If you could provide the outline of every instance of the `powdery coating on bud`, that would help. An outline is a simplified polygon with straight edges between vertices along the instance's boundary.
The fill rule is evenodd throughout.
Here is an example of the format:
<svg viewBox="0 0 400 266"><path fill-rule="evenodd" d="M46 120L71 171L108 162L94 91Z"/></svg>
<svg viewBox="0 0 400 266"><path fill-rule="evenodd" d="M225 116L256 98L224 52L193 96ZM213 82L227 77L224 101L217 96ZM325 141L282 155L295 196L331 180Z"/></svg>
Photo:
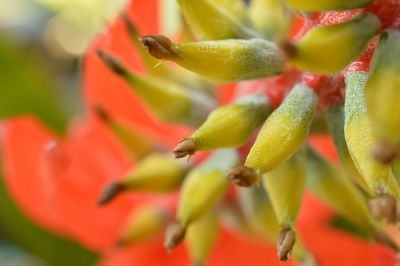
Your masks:
<svg viewBox="0 0 400 266"><path fill-rule="evenodd" d="M363 72L354 72L346 75L346 89L345 112L345 136L351 156L355 165L369 187L372 193L387 193L398 198L400 193L398 185L391 171L391 167L376 161L372 155L373 148L377 142L373 132L373 125L367 113L367 108L364 99L364 88L367 78L367 73Z"/></svg>
<svg viewBox="0 0 400 266"><path fill-rule="evenodd" d="M304 142L308 134L317 104L317 96L314 91L303 84L297 84L288 95L278 109L275 110L266 121L258 135L256 141L252 147L246 159L245 166L258 170L262 173L267 172L277 167L289 159Z"/></svg>
<svg viewBox="0 0 400 266"><path fill-rule="evenodd" d="M308 1L300 0L287 0L287 3L293 8L305 11L310 11L333 10L343 10L354 9L364 7L368 5L372 0L354 0L350 1L346 0L306 0Z"/></svg>
<svg viewBox="0 0 400 266"><path fill-rule="evenodd" d="M296 43L297 51L295 55L290 58L291 63L306 70L326 74L335 74L342 70L350 63L362 54L368 43L379 31L381 25L379 20L374 14L366 13L357 16L350 20L343 23L317 27L309 31L301 40Z"/></svg>
<svg viewBox="0 0 400 266"><path fill-rule="evenodd" d="M173 49L176 55L172 60L187 69L202 75L214 81L223 82L245 80L260 78L276 75L282 73L284 66L284 60L283 55L277 46L273 43L262 39L236 40L230 39L230 40L194 42L173 45Z"/></svg>
<svg viewBox="0 0 400 266"><path fill-rule="evenodd" d="M295 233L292 229L288 228L281 231L277 241L278 256L281 261L287 261L289 258L292 251L294 245L296 241L296 237Z"/></svg>
<svg viewBox="0 0 400 266"><path fill-rule="evenodd" d="M250 187L254 185L258 180L258 176L254 170L245 166L238 166L228 172L227 177L230 182L242 187Z"/></svg>

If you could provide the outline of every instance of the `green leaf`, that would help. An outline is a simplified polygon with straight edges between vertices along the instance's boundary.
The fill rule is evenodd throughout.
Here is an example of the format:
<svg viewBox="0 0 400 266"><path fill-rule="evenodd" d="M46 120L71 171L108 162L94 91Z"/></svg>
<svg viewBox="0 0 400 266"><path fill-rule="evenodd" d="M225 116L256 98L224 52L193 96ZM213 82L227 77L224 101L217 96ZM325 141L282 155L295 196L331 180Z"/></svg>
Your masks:
<svg viewBox="0 0 400 266"><path fill-rule="evenodd" d="M55 92L49 79L41 70L41 66L36 62L26 60L17 46L3 36L0 36L0 118L7 118L27 114L33 115L41 120L48 126L58 133L64 133L68 119L60 104L58 104L55 96Z"/></svg>

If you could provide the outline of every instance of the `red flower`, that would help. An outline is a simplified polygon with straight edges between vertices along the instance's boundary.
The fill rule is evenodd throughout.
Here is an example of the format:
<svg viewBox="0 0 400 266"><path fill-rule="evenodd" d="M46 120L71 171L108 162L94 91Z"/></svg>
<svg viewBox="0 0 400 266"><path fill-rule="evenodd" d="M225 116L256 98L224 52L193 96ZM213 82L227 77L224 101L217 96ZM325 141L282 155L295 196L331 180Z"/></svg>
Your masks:
<svg viewBox="0 0 400 266"><path fill-rule="evenodd" d="M90 112L93 106L100 105L113 116L141 129L167 146L171 148L190 132L190 128L162 123L150 113L146 107L124 82L110 72L95 54L95 50L101 48L121 57L136 72L145 72L137 53L132 47L123 24L118 20L103 34L98 37L89 49L84 62L83 83L85 99L86 115L72 124L66 137L60 139L32 118L26 117L11 120L7 122L2 138L7 185L20 208L33 220L49 230L75 239L84 245L102 254L101 266L147 265L188 265L189 259L185 248L181 246L171 254L167 254L163 247L161 238L138 245L121 249L112 248L130 211L147 202L160 202L167 205L175 205L175 196L161 196L149 193L131 193L120 197L106 207L97 207L96 202L104 185L110 181L121 177L126 170L135 163L108 128ZM355 265L385 266L393 265L395 261L393 253L384 247L364 240L331 227L328 223L336 214L308 193L303 203L298 225L304 244L316 257L322 266ZM215 248L210 257L207 265L279 265L274 244L269 244L224 227L220 234ZM340 77L330 78L315 76L308 77L293 69L280 77L222 86L218 90L220 101L227 102L235 95L261 90L265 93L265 87L270 86L268 93L277 105L295 81L302 79L308 81L315 89L327 93L323 97L327 102L339 96L336 87L331 93L322 87L342 82ZM127 11L140 30L140 34L155 34L159 32L159 6L157 0L135 0L127 7ZM335 154L331 141L324 136L310 138L310 143L334 160ZM316 24L325 23L328 15L315 16Z"/></svg>

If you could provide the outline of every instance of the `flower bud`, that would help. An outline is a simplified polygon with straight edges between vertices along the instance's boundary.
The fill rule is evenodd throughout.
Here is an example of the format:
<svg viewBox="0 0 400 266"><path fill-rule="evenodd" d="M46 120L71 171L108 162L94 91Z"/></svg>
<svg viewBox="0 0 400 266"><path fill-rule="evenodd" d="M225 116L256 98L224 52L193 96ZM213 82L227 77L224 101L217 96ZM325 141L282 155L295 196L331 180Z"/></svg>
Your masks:
<svg viewBox="0 0 400 266"><path fill-rule="evenodd" d="M120 141L124 146L136 159L140 159L151 153L153 151L157 149L154 143L147 137L137 132L131 128L120 122L113 119L103 108L99 106L95 106L94 110L96 114L102 121L108 125L114 134Z"/></svg>
<svg viewBox="0 0 400 266"><path fill-rule="evenodd" d="M135 75L122 64L118 59L107 53L99 50L98 55L111 70L122 78L128 83L130 87L160 119L172 122L197 123L204 120L205 116L213 109L215 102L204 94L192 92L187 90L179 84L152 76L146 76L146 77Z"/></svg>
<svg viewBox="0 0 400 266"><path fill-rule="evenodd" d="M391 162L397 155L400 145L400 90L400 77L399 73L400 69L400 32L397 30L388 30L381 35L381 39L378 47L373 59L372 68L365 89L365 96L369 114L374 125L374 131L377 137L380 141L376 150L377 159L382 158L381 161Z"/></svg>
<svg viewBox="0 0 400 266"><path fill-rule="evenodd" d="M222 5L223 0L177 0L178 4L182 13L192 32L198 40L215 40L228 39L251 38L256 36L256 33L250 28L245 25L233 14L238 12L236 11L232 11L238 8L231 6L227 11L226 6L226 2Z"/></svg>
<svg viewBox="0 0 400 266"><path fill-rule="evenodd" d="M381 163L375 160L372 155L372 151L377 141L373 134L373 128L372 123L368 115L364 97L364 89L368 75L364 72L355 72L346 74L346 89L345 112L345 137L349 151L356 167L369 187L374 197L378 194L389 194L396 198L399 198L399 188L393 175L390 166Z"/></svg>
<svg viewBox="0 0 400 266"><path fill-rule="evenodd" d="M184 139L174 150L175 156L180 157L193 154L197 151L211 150L228 147L237 147L245 143L249 138L256 128L260 126L265 119L270 108L270 102L260 95L251 95L233 104L220 107L211 112L206 121L190 136Z"/></svg>
<svg viewBox="0 0 400 266"><path fill-rule="evenodd" d="M209 210L214 207L217 202L222 198L225 193L228 186L228 182L224 175L226 171L238 163L239 157L236 151L232 150L223 150L216 153L191 171L186 178L182 186L177 213L176 222L167 233L164 245L169 251L175 247L183 240L186 230L190 224L198 219Z"/></svg>
<svg viewBox="0 0 400 266"><path fill-rule="evenodd" d="M311 11L334 10L344 10L361 8L367 6L372 0L354 0L350 1L346 0L310 0L306 1L302 0L287 0L288 5L296 9L304 11Z"/></svg>
<svg viewBox="0 0 400 266"><path fill-rule="evenodd" d="M225 11L237 19L242 23L246 25L251 25L250 19L247 12L247 7L243 0L209 0L212 2L221 7Z"/></svg>
<svg viewBox="0 0 400 266"><path fill-rule="evenodd" d="M217 82L227 82L253 79L281 74L284 68L284 62L283 55L275 44L264 39L236 40L232 39L216 41L192 42L177 44L166 41L164 36L160 35L154 36L146 36L141 39L155 58L171 60L185 68Z"/></svg>
<svg viewBox="0 0 400 266"><path fill-rule="evenodd" d="M141 161L131 170L127 174L124 178L119 181L112 183L105 188L99 201L100 205L106 204L116 196L122 192L138 190L138 191L161 192L168 192L176 189L184 177L187 171L186 167L169 156L162 154L154 153L146 157Z"/></svg>
<svg viewBox="0 0 400 266"><path fill-rule="evenodd" d="M309 147L307 153L308 157L307 159L308 181L307 186L317 197L330 206L341 215L350 221L368 230L376 231L377 225L369 213L365 200L354 185L336 167L324 159L316 151Z"/></svg>
<svg viewBox="0 0 400 266"><path fill-rule="evenodd" d="M192 260L194 265L203 265L209 255L215 244L219 231L219 224L218 215L215 210L207 213L188 227L186 239L188 249Z"/></svg>
<svg viewBox="0 0 400 266"><path fill-rule="evenodd" d="M374 15L370 13L366 13L357 16L350 20L343 23L316 27L309 31L304 37L291 47L287 44L281 47L286 50L290 62L296 66L306 70L324 74L334 74L342 70L351 62L361 55L368 43L379 31L381 24L378 18Z"/></svg>
<svg viewBox="0 0 400 266"><path fill-rule="evenodd" d="M129 217L127 222L121 234L117 243L118 246L124 246L128 244L136 244L149 239L157 236L161 234L165 229L170 217L168 210L159 206L151 205L145 205L135 210L133 214Z"/></svg>
<svg viewBox="0 0 400 266"><path fill-rule="evenodd" d="M289 10L284 4L282 0L252 0L249 9L249 13L251 20L259 32L261 32L266 38L270 40L279 41L287 36L289 30L291 19L291 14Z"/></svg>
<svg viewBox="0 0 400 266"><path fill-rule="evenodd" d="M348 149L344 134L344 105L335 104L328 109L326 113L326 117L330 134L333 138L338 156L343 167L347 174L352 180L354 182L370 195L373 194L363 178L360 174L355 166Z"/></svg>
<svg viewBox="0 0 400 266"><path fill-rule="evenodd" d="M277 167L289 159L304 142L308 134L316 107L318 98L314 91L303 84L297 84L287 96L281 105L270 116L264 124L259 134L246 159L245 166L263 173L267 172Z"/></svg>

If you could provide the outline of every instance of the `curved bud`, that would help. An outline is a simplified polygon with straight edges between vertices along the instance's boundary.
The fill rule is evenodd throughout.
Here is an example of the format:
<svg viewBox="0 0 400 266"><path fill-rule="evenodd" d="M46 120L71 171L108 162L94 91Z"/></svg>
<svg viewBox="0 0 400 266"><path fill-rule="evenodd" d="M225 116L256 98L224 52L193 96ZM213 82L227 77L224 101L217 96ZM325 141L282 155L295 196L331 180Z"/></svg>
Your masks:
<svg viewBox="0 0 400 266"><path fill-rule="evenodd" d="M374 14L366 13L357 16L350 20L343 23L317 27L311 30L300 40L294 46L294 48L287 49L290 45L283 46L282 48L288 50L287 54L291 63L305 70L326 74L334 74L342 70L351 62L361 55L368 43L379 31L381 24L379 19Z"/></svg>
<svg viewBox="0 0 400 266"><path fill-rule="evenodd" d="M270 116L264 124L259 134L246 159L245 166L252 168L262 173L267 172L277 167L289 159L304 142L308 134L317 104L318 98L314 91L303 84L297 84L287 96L281 105Z"/></svg>
<svg viewBox="0 0 400 266"><path fill-rule="evenodd" d="M396 198L399 198L399 188L393 175L390 166L381 164L372 157L372 151L377 141L373 134L373 128L372 123L368 115L364 99L364 89L368 76L366 72L354 72L346 74L346 89L345 112L345 137L349 151L356 167L369 187L374 196L377 194L389 194Z"/></svg>
<svg viewBox="0 0 400 266"><path fill-rule="evenodd" d="M290 228L285 228L283 229L282 229L278 237L277 243L278 255L279 259L282 261L287 261L289 258L292 252L292 250L296 242L296 235L294 231Z"/></svg>
<svg viewBox="0 0 400 266"><path fill-rule="evenodd" d="M178 161L175 160L169 156L156 153L147 156L141 161L131 170L127 174L124 178L107 186L102 193L101 200L98 202L102 205L108 202L122 192L139 190L137 191L162 192L168 192L174 190L180 183L184 177L188 169Z"/></svg>
<svg viewBox="0 0 400 266"><path fill-rule="evenodd" d="M147 206L142 206L135 210L129 218L122 231L116 244L118 246L123 246L131 244L136 244L146 240L150 239L159 235L164 231L170 218L170 214L167 209L163 208L159 206L149 205L145 205Z"/></svg>
<svg viewBox="0 0 400 266"><path fill-rule="evenodd" d="M316 151L309 147L307 153L308 157L307 161L308 177L307 186L317 197L330 206L341 215L350 221L364 228L373 232L377 229L377 225L369 213L366 202L355 186L333 165L327 161L319 154Z"/></svg>
<svg viewBox="0 0 400 266"><path fill-rule="evenodd" d="M164 38L156 36L147 36L143 38L153 39L145 43L152 55L158 58L163 59L171 60L185 68L215 81L224 82L254 79L276 75L281 73L284 68L284 60L283 55L275 44L266 40L261 39L239 40L232 40L234 39L215 41L191 42L179 44L173 43L168 48L164 47L167 42L156 43Z"/></svg>
<svg viewBox="0 0 400 266"><path fill-rule="evenodd" d="M379 45L373 59L372 67L365 90L365 96L369 114L374 124L374 131L380 141L375 149L377 158L384 162L390 163L397 155L400 147L400 90L400 77L399 73L400 69L400 32L397 30L388 30L382 34Z"/></svg>
<svg viewBox="0 0 400 266"><path fill-rule="evenodd" d="M233 104L220 107L211 112L206 121L190 136L184 140L174 149L174 153L178 156L187 154L190 155L197 151L213 150L218 148L237 147L244 144L249 138L256 128L260 126L267 116L269 110L271 109L270 102L260 95L250 95Z"/></svg>
<svg viewBox="0 0 400 266"><path fill-rule="evenodd" d="M215 40L237 38L251 38L256 36L255 32L244 24L234 15L237 11L232 12L236 7L232 7L231 3L230 9L226 9L221 0L177 0L181 11L193 34L200 40Z"/></svg>
<svg viewBox="0 0 400 266"><path fill-rule="evenodd" d="M228 186L228 182L224 175L226 171L238 163L239 159L237 152L233 150L223 150L216 153L191 171L186 178L182 186L177 214L177 220L185 227L195 220L215 205L215 204L224 194Z"/></svg>
<svg viewBox="0 0 400 266"><path fill-rule="evenodd" d="M361 8L367 6L372 0L354 0L350 1L346 0L310 0L306 1L302 0L287 0L287 3L292 7L304 11L311 11L334 10L345 10Z"/></svg>
<svg viewBox="0 0 400 266"><path fill-rule="evenodd" d="M125 80L129 84L131 89L144 101L151 111L152 111L161 119L172 122L198 123L199 121L203 121L205 117L213 108L215 104L215 101L205 95L200 93L191 92L187 90L179 84L152 76L147 76L145 77L136 75L126 68L121 61L104 51L98 51L98 55L111 70Z"/></svg>
<svg viewBox="0 0 400 266"><path fill-rule="evenodd" d="M186 241L189 252L194 265L205 265L204 263L209 255L215 244L219 231L219 224L218 215L216 211L210 211L199 219L189 226L186 237Z"/></svg>
<svg viewBox="0 0 400 266"><path fill-rule="evenodd" d="M249 13L251 20L255 26L267 39L271 40L278 41L286 37L289 31L291 19L292 14L291 14L289 9L284 5L284 1L280 0L252 0L249 9Z"/></svg>
<svg viewBox="0 0 400 266"><path fill-rule="evenodd" d="M333 138L338 156L343 167L349 177L366 192L371 195L372 193L370 189L363 178L360 174L355 166L348 149L344 134L344 125L345 121L344 112L344 105L335 104L328 108L326 113L326 117L330 134Z"/></svg>
<svg viewBox="0 0 400 266"><path fill-rule="evenodd" d="M273 170L263 175L262 179L264 187L268 194L278 221L282 228L292 228L296 225L294 223L297 217L301 204L306 182L306 174L304 154L300 151L285 163Z"/></svg>
<svg viewBox="0 0 400 266"><path fill-rule="evenodd" d="M156 145L147 137L137 132L133 129L120 122L113 119L103 108L99 106L95 106L93 109L95 113L104 123L108 125L114 134L120 141L124 146L136 159L140 159L151 153L153 151L157 149Z"/></svg>

